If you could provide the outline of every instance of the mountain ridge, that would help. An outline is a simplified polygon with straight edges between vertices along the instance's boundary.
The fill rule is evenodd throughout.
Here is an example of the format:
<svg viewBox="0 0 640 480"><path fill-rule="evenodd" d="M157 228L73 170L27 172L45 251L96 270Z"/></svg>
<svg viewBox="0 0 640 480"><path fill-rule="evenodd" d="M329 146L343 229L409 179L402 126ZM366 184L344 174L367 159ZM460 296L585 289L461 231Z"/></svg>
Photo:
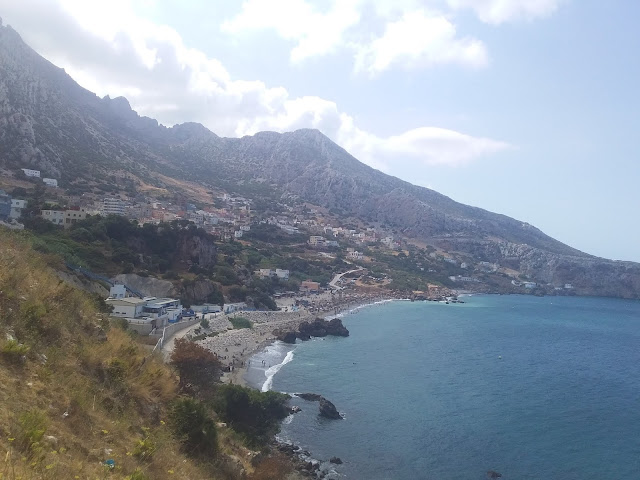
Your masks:
<svg viewBox="0 0 640 480"><path fill-rule="evenodd" d="M559 242L528 223L476 207L465 205L437 192L382 173L361 162L318 130L304 129L284 133L262 132L239 138L220 137L199 123L189 122L167 127L148 117L140 116L124 97L99 97L79 85L65 72L33 51L10 26L0 27L0 147L4 153L0 166L10 173L29 167L39 168L68 187L93 180L117 170L148 176L153 172L214 185L221 182L228 187L258 185L278 195L291 195L313 204L368 222L386 225L404 236L421 240L442 249L456 251L482 261L508 265L532 278L556 284L580 283L580 274L584 279L582 293L640 297L640 264L600 259Z"/></svg>

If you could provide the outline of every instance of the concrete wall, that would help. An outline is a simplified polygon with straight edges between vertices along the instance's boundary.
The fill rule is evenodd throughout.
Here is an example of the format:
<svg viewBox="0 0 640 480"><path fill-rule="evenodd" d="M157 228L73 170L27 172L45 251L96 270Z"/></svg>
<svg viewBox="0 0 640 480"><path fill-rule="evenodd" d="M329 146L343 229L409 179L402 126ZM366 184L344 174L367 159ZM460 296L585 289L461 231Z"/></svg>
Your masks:
<svg viewBox="0 0 640 480"><path fill-rule="evenodd" d="M200 319L192 318L192 319L168 325L165 329L165 341L169 340L176 332L183 329L200 322ZM158 329L157 332L149 336L157 338L161 338L163 333L162 329Z"/></svg>

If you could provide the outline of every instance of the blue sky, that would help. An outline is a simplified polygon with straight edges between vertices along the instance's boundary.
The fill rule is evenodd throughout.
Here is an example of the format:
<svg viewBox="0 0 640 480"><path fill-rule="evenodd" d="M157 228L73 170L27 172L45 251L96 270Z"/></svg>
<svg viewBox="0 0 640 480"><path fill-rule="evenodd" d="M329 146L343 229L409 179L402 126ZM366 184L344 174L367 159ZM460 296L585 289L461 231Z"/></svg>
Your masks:
<svg viewBox="0 0 640 480"><path fill-rule="evenodd" d="M318 128L357 158L392 175L434 189L458 201L502 213L533 224L550 235L581 250L608 258L640 261L640 226L636 220L640 200L637 131L640 109L639 34L635 24L640 15L640 3L627 1L563 0L266 0L226 1L184 0L178 5L167 0L22 0L0 0L0 15L37 51L66 70L82 85L100 95L125 95L136 110L167 125L196 120L222 136L238 136L264 130L286 131L304 127Z"/></svg>

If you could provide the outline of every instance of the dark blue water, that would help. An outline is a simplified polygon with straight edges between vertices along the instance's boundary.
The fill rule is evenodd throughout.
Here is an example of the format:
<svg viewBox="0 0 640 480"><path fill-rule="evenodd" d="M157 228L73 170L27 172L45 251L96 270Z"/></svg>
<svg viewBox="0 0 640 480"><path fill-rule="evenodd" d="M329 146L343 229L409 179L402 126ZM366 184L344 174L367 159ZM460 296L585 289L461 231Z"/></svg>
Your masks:
<svg viewBox="0 0 640 480"><path fill-rule="evenodd" d="M286 364L278 367L291 347L277 344L264 354L272 366L272 389L287 392L311 392L323 394L344 414L345 420L325 420L317 416L317 404L295 398L291 401L304 409L283 425L281 436L306 448L317 458L339 457L346 463L335 470L350 479L485 479L488 469L502 473L504 480L543 479L565 480L640 479L640 302L593 298L506 296L472 296L462 305L416 302L396 302L365 308L342 319L352 334L347 338L325 338L296 345ZM248 373L249 382L263 384L266 378L264 370L256 369Z"/></svg>

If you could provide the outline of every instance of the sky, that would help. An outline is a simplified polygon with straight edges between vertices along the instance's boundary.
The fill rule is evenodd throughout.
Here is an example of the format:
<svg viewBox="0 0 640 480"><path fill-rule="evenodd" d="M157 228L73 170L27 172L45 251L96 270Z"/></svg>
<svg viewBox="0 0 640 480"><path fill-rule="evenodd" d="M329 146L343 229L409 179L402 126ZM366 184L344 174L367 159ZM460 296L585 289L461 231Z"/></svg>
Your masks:
<svg viewBox="0 0 640 480"><path fill-rule="evenodd" d="M43 56L68 72L78 83L99 95L125 96L135 110L168 126L188 121L200 122L220 136L243 136L266 130L282 132L315 127L362 161L386 173L435 190L458 201L517 218L582 251L607 258L640 262L640 161L637 129L640 125L640 29L640 3L627 0L249 0L0 0L0 17L20 33L25 41Z"/></svg>

